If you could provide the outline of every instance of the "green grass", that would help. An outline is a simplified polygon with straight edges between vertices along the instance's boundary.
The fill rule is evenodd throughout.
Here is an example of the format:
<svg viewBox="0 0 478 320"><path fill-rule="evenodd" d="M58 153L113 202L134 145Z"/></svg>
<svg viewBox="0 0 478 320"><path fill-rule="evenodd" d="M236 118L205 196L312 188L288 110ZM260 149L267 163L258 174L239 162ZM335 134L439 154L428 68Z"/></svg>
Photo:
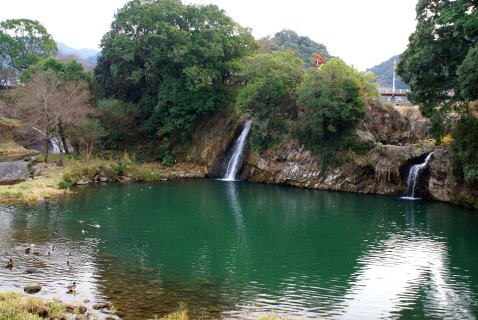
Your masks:
<svg viewBox="0 0 478 320"><path fill-rule="evenodd" d="M56 319L67 319L67 314L81 314L79 306L75 306L67 305L57 301L51 301L18 293L10 292L5 293L0 293L0 320L27 320Z"/></svg>

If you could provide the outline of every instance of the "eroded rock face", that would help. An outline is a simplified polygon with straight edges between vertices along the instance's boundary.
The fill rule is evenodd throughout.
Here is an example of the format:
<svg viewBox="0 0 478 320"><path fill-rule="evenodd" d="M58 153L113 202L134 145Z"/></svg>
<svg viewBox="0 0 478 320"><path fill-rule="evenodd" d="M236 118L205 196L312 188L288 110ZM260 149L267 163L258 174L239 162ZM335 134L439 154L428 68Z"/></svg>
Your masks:
<svg viewBox="0 0 478 320"><path fill-rule="evenodd" d="M451 163L451 156L449 151L444 149L436 149L429 163L430 173L430 178L428 188L430 195L433 199L471 207L478 209L478 189L458 180L453 173Z"/></svg>
<svg viewBox="0 0 478 320"><path fill-rule="evenodd" d="M206 166L209 176L215 176L218 168L229 144L234 135L235 131L239 126L241 122L226 114L219 114L208 120L199 125L192 138L193 143L189 149L188 147L188 153L185 157L187 161L191 161Z"/></svg>
<svg viewBox="0 0 478 320"><path fill-rule="evenodd" d="M432 151L430 147L415 148L411 146L378 145L365 156L352 156L341 166L334 168L321 169L318 164L318 159L312 155L310 151L306 150L295 141L291 141L284 144L275 150L269 150L262 155L251 154L246 162L244 176L250 181L267 183L282 184L319 189L364 193L388 194L390 195L401 194L405 187L404 183L405 179L401 174L401 168L416 159L422 157Z"/></svg>
<svg viewBox="0 0 478 320"><path fill-rule="evenodd" d="M29 168L30 162L23 160L18 161L4 162L0 162L0 184L13 184L19 182L24 181L31 177Z"/></svg>

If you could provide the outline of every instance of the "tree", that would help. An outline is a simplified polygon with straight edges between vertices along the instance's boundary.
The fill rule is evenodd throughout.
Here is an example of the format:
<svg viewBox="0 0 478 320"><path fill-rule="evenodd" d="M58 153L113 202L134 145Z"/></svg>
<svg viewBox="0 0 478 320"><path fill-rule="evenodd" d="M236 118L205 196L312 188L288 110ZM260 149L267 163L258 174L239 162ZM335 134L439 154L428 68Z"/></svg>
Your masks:
<svg viewBox="0 0 478 320"><path fill-rule="evenodd" d="M72 61L63 63L50 56L40 61L36 64L23 71L20 75L22 82L27 83L39 72L51 72L48 81L54 81L59 93L57 97L59 105L55 110L57 121L57 128L56 133L60 139L62 148L66 154L70 154L65 133L66 127L75 125L78 126L77 122L86 117L91 111L89 104L89 86L91 79L90 75L83 70L83 66L76 61Z"/></svg>
<svg viewBox="0 0 478 320"><path fill-rule="evenodd" d="M418 21L416 30L411 36L407 50L402 54L398 69L399 73L410 85L412 92L410 96L412 102L418 103L424 115L430 117L432 123L431 132L434 137L439 139L451 130L454 138L451 146L453 151L453 165L457 174L467 182L475 184L478 179L478 169L476 165L478 150L476 143L478 128L478 123L469 112L469 102L478 99L478 6L477 0L458 0L454 1L436 0L420 0L416 8ZM449 112L459 113L461 117L455 125L450 125Z"/></svg>
<svg viewBox="0 0 478 320"><path fill-rule="evenodd" d="M454 1L436 0L419 0L416 9L418 21L416 31L410 36L408 47L400 57L400 62L398 66L398 73L410 86L411 90L410 97L411 101L419 104L424 115L443 121L443 117L433 117L438 113L443 113L460 105L460 103L477 96L470 95L469 88L477 87L478 83L476 82L478 71L476 67L476 54L474 50L478 39L478 19L477 4L475 0L458 0ZM465 68L467 64L471 69ZM460 67L465 62L465 66Z"/></svg>
<svg viewBox="0 0 478 320"><path fill-rule="evenodd" d="M116 15L109 32L102 39L102 53L95 70L96 78L102 89L105 97L117 99L137 104L141 114L143 132L151 136L185 138L191 130L196 118L228 104L228 96L227 85L238 67L236 61L256 48L256 43L248 30L240 26L215 5L199 6L186 6L177 0L153 0L149 1L133 0L126 4Z"/></svg>
<svg viewBox="0 0 478 320"><path fill-rule="evenodd" d="M296 113L295 92L301 79L303 72L303 60L296 56L293 51L288 50L264 54L258 54L244 59L240 68L239 77L243 83L247 83L239 91L236 102L238 107L244 111L251 112L255 118L254 129L252 132L254 146L259 150L267 148L277 143L280 136L287 132L286 125L286 120L292 118Z"/></svg>
<svg viewBox="0 0 478 320"><path fill-rule="evenodd" d="M341 59L332 59L320 69L312 69L306 72L304 79L298 90L298 104L301 109L299 114L300 124L299 136L302 142L311 150L318 153L324 148L339 150L346 139L358 124L365 114L365 103L364 98L373 94L368 88L374 88L367 81L367 77L353 68L348 66Z"/></svg>
<svg viewBox="0 0 478 320"><path fill-rule="evenodd" d="M48 33L45 27L38 22L27 19L10 19L0 23L0 65L8 70L14 71L15 75L31 66L43 58L56 54L57 50L56 44L52 38ZM13 77L8 81L15 83L17 77Z"/></svg>
<svg viewBox="0 0 478 320"><path fill-rule="evenodd" d="M295 31L285 29L270 37L263 38L259 41L262 47L261 51L265 53L276 52L274 51L293 50L304 62L305 66L313 66L314 64L316 54L319 53L327 61L332 58L325 45L316 42L305 36L299 36Z"/></svg>
<svg viewBox="0 0 478 320"><path fill-rule="evenodd" d="M60 138L62 148L67 153L69 152L67 142L67 132L71 133L73 128L79 128L83 122L85 123L92 111L89 101L89 96L88 83L84 80L75 78L79 75L74 72L69 72L67 65L63 65L62 73L53 68L39 69L29 76L27 81L23 87L19 87L17 107L20 111L20 115L24 123L28 128L32 128L44 135L45 147L45 163L48 159L48 151L51 140L56 137ZM74 69L74 65L70 67Z"/></svg>
<svg viewBox="0 0 478 320"><path fill-rule="evenodd" d="M31 129L35 130L39 139L43 139L45 146L44 162L48 161L50 143L56 131L57 120L55 111L59 109L60 93L57 88L55 76L53 72L39 72L34 74L30 81L23 87L18 87L18 99L16 105L25 128L29 131Z"/></svg>

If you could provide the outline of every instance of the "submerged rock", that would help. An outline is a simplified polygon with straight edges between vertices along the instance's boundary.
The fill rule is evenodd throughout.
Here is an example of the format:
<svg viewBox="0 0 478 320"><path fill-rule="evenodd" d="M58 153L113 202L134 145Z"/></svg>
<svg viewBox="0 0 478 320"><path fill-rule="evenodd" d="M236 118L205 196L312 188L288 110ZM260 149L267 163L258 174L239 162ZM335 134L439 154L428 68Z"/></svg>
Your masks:
<svg viewBox="0 0 478 320"><path fill-rule="evenodd" d="M40 291L41 291L42 287L39 283L28 283L24 288L24 292L30 294L34 294Z"/></svg>

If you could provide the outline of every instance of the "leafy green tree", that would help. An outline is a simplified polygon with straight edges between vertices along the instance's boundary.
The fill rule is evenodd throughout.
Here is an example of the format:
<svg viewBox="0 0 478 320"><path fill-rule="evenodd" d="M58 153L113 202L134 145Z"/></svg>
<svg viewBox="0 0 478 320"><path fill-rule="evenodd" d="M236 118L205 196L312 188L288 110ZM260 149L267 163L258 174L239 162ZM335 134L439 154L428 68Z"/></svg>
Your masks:
<svg viewBox="0 0 478 320"><path fill-rule="evenodd" d="M332 59L320 69L312 69L306 72L298 91L298 104L301 109L299 116L300 124L299 135L300 139L308 148L317 153L324 149L340 150L348 138L365 114L365 95L370 95L366 86L365 76L353 68L348 66L340 59Z"/></svg>
<svg viewBox="0 0 478 320"><path fill-rule="evenodd" d="M54 55L57 51L56 44L44 26L37 21L33 21L28 19L12 19L0 22L0 61L3 66L21 72L37 62L42 58Z"/></svg>
<svg viewBox="0 0 478 320"><path fill-rule="evenodd" d="M459 121L453 133L454 141L452 142L453 158L453 166L455 174L463 179L468 183L478 185L478 118L470 115L467 115Z"/></svg>
<svg viewBox="0 0 478 320"><path fill-rule="evenodd" d="M256 49L256 43L249 31L236 23L217 7L212 5L203 6L183 5L179 0L154 0L150 1L134 0L127 3L116 15L109 32L103 37L102 44L103 51L95 70L96 78L103 90L104 96L138 104L145 134L163 137L186 138L198 117L211 112L228 104L227 84L237 69L236 61Z"/></svg>
<svg viewBox="0 0 478 320"><path fill-rule="evenodd" d="M400 57L400 62L398 66L398 72L405 81L410 85L411 91L410 98L412 102L420 104L421 109L425 116L431 117L436 113L443 113L458 105L455 103L465 101L474 96L469 91L471 86L476 88L478 84L476 81L478 72L476 65L475 47L478 39L478 13L476 0L458 0L454 1L434 0L420 0L416 8L418 21L416 31L410 36L408 48ZM467 65L475 68L465 70ZM443 121L443 117L434 117ZM460 70L460 66L465 62L464 66ZM461 86L460 81L466 81Z"/></svg>
<svg viewBox="0 0 478 320"><path fill-rule="evenodd" d="M282 134L287 133L286 120L291 118L296 112L295 93L303 73L303 60L297 57L293 51L289 50L264 54L260 54L246 58L243 62L239 73L242 81L247 84L239 91L237 98L237 106L244 111L251 112L256 120L254 130L252 131L254 145L259 151L272 146L278 142Z"/></svg>
<svg viewBox="0 0 478 320"><path fill-rule="evenodd" d="M474 47L469 50L465 58L459 67L457 71L460 90L462 97L467 100L470 101L478 100L478 42Z"/></svg>
<svg viewBox="0 0 478 320"><path fill-rule="evenodd" d="M270 37L263 38L259 41L262 47L262 52L267 53L286 50L292 50L304 61L305 66L313 66L315 61L315 57L318 52L326 62L332 58L325 45L316 42L305 36L300 36L292 30L285 29Z"/></svg>

